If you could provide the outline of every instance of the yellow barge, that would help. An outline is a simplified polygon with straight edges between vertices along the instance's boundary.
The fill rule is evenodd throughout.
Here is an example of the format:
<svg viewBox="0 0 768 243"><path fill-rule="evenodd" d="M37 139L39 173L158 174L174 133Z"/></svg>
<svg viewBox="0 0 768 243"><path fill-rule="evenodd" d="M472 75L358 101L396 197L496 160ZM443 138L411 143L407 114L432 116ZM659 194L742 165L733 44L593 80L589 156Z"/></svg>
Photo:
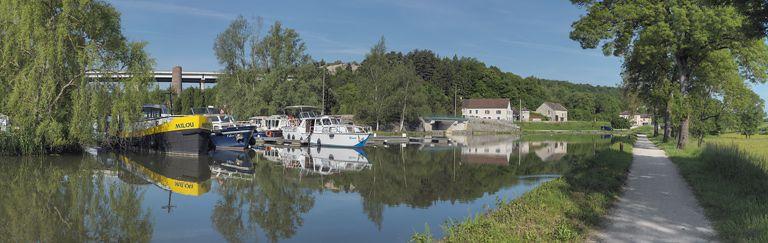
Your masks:
<svg viewBox="0 0 768 243"><path fill-rule="evenodd" d="M138 122L127 132L122 136L127 139L131 145L160 151L165 153L196 156L197 155L205 154L214 147L210 140L211 124L204 115L196 115L178 116L168 115L165 107L158 105L145 105L142 109L144 116L143 121Z"/></svg>

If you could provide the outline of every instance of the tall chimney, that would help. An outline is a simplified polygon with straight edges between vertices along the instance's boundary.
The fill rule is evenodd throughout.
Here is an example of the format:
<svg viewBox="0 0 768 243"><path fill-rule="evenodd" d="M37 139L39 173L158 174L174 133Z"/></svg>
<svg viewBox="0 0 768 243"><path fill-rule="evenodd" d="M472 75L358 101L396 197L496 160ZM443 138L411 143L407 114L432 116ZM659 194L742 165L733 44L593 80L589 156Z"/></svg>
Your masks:
<svg viewBox="0 0 768 243"><path fill-rule="evenodd" d="M172 89L175 94L180 94L182 90L182 67L178 66L174 66L172 70L172 81L171 85Z"/></svg>

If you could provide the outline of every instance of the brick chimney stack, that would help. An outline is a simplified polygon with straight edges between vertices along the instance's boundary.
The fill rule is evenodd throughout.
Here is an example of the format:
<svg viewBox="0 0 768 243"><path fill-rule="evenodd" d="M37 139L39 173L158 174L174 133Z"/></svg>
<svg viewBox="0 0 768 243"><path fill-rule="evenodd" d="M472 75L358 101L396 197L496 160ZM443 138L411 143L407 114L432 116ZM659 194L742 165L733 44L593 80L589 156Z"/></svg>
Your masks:
<svg viewBox="0 0 768 243"><path fill-rule="evenodd" d="M182 67L180 66L174 66L172 70L172 81L171 85L172 89L175 94L180 94L182 90Z"/></svg>

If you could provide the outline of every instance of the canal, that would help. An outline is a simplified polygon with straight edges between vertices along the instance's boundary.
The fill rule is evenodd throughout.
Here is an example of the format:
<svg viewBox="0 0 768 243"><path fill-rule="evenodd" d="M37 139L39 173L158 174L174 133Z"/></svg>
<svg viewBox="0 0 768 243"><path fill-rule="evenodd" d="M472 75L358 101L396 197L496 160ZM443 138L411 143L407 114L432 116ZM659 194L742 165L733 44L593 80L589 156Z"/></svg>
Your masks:
<svg viewBox="0 0 768 243"><path fill-rule="evenodd" d="M442 224L459 221L494 208L499 201L512 200L567 171L575 161L586 159L609 146L611 139L598 136L551 136L520 137L514 136L452 136L456 144L370 146L360 150L337 148L298 148L263 146L250 151L217 151L208 156L196 158L176 157L158 154L110 153L32 157L0 157L0 207L0 235L12 242L49 241L182 241L186 242L245 241L324 242L330 241L373 242L405 242L415 232L423 232L426 225L437 238L443 234Z"/></svg>

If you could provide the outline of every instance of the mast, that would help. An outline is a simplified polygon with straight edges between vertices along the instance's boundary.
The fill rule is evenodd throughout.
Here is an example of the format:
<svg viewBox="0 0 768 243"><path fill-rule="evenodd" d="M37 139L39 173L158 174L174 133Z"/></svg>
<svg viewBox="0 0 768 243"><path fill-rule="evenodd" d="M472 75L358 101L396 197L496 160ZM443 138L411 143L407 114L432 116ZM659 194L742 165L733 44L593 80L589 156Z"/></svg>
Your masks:
<svg viewBox="0 0 768 243"><path fill-rule="evenodd" d="M325 109L326 108L325 105L325 70L323 70L322 83L322 106L321 115L324 115Z"/></svg>

